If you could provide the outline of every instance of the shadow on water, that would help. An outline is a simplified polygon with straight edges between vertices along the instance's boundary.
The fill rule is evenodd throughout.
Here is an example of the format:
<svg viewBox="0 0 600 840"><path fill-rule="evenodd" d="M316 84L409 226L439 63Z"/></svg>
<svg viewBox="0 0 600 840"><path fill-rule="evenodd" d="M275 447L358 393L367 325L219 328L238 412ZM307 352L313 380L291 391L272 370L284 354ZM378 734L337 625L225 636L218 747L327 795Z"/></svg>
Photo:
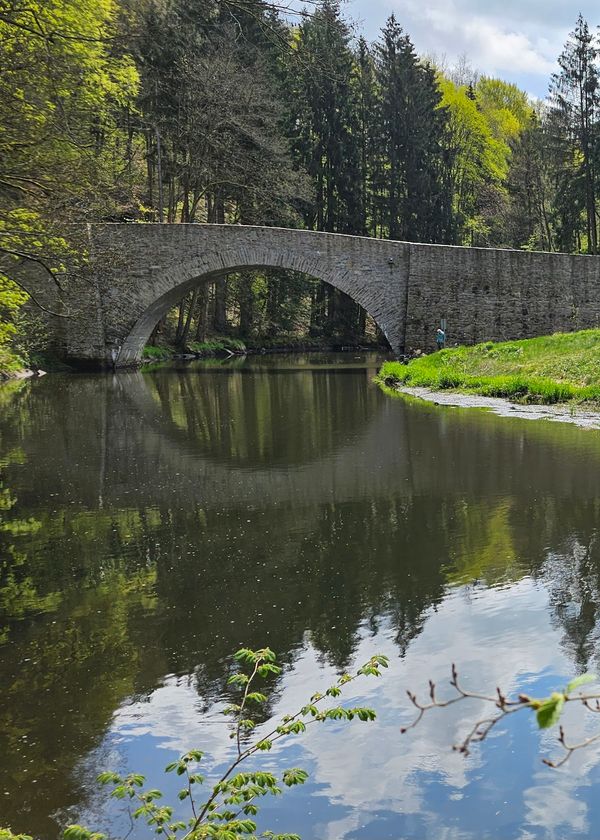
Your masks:
<svg viewBox="0 0 600 840"><path fill-rule="evenodd" d="M450 650L437 651L438 636L460 618L466 622L486 603L476 625L482 652L462 650L474 662L508 640L515 659L506 674L551 668L539 653L530 653L517 629L543 594L540 621L556 650L551 667L585 668L594 657L600 601L599 494L600 436L592 431L387 399L371 384L378 360L368 357L305 358L297 362L271 357L228 368L199 365L106 376L52 377L0 391L0 683L3 687L0 709L0 822L47 837L55 835L55 814L77 814L88 797L89 767L110 756L117 722L130 706L144 716L166 689L193 693L191 720L198 722L222 697L228 655L240 644L273 646L289 666L277 690L293 692L294 674L347 667L370 645L386 647L400 662L406 679L424 681L432 668L449 663ZM417 810L399 794L381 793L377 820L362 809L359 790L334 833L337 798L312 790L320 823L303 816L296 828L330 837L423 836L424 819L443 821L446 801L436 788L458 786L442 761L434 780L420 779L425 793ZM478 837L483 824L455 806L456 837ZM403 685L380 697L383 708L396 715ZM166 764L164 749L142 755L156 768ZM518 819L538 837L535 820L523 813ZM363 815L344 823L352 809ZM372 834L357 830L366 821Z"/></svg>

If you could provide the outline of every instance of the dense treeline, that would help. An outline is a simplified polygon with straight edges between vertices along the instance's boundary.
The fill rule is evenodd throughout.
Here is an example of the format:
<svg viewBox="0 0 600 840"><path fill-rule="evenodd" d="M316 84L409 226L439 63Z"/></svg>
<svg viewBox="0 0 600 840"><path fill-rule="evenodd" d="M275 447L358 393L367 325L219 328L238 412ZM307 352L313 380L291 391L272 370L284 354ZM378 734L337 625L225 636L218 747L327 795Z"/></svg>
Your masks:
<svg viewBox="0 0 600 840"><path fill-rule="evenodd" d="M36 342L36 317L24 304L33 279L63 285L82 245L65 232L73 221L203 222L277 225L416 241L597 253L598 245L597 179L600 148L600 99L597 39L581 16L566 45L546 103L533 103L514 84L480 76L463 61L456 68L439 68L419 57L400 23L391 16L374 44L354 37L335 0L320 0L291 22L264 0L36 0L24 6L16 0L0 0L0 286L2 367L10 365L10 348L24 355ZM188 296L164 332L181 345L218 333L266 341L283 335L360 342L370 329L365 313L344 295L316 280L273 271L243 273L200 287Z"/></svg>

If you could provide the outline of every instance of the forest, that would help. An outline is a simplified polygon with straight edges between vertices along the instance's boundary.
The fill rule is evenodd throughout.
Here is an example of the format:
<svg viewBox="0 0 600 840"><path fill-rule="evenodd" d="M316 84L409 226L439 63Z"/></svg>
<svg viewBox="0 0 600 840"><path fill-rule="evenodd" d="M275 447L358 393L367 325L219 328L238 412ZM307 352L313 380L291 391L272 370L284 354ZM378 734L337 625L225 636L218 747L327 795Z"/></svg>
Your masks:
<svg viewBox="0 0 600 840"><path fill-rule="evenodd" d="M45 350L46 332L30 278L63 287L86 252L72 231L84 222L231 223L292 227L419 242L598 254L598 193L600 174L600 46L594 29L580 15L564 47L544 101L533 101L515 85L480 74L465 57L450 67L417 53L401 21L390 16L376 41L369 44L345 19L337 0L319 0L296 10L263 0L31 0L0 0L0 370L11 371ZM313 278L274 270L237 273L217 282L200 284L155 331L150 342L186 346L226 337L256 346L299 342L360 345L381 338L363 310L342 293Z"/></svg>

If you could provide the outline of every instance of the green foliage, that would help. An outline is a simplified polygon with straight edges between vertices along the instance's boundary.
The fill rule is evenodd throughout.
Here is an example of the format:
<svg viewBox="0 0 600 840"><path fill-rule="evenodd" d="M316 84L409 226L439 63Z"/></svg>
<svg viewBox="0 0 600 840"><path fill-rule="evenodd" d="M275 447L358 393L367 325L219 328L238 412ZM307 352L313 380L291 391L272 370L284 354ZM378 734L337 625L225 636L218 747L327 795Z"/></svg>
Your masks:
<svg viewBox="0 0 600 840"><path fill-rule="evenodd" d="M597 35L579 13L574 30L569 35L563 51L558 58L559 72L553 75L551 81L547 124L549 139L548 147L555 183L555 222L559 247L563 250L585 250L589 253L598 253L597 186L598 133L600 101L600 75L598 64L600 54Z"/></svg>
<svg viewBox="0 0 600 840"><path fill-rule="evenodd" d="M452 219L452 197L445 173L447 156L444 146L447 117L434 69L419 58L409 37L392 15L382 30L380 39L374 46L375 67L379 101L377 119L380 125L372 128L376 134L378 164L374 178L377 195L375 201L381 223L389 238L423 242L453 242Z"/></svg>
<svg viewBox="0 0 600 840"><path fill-rule="evenodd" d="M558 723L564 709L565 703L573 700L580 701L580 695L573 695L573 692L587 684L598 682L597 676L590 673L585 673L570 681L562 692L553 692L549 697L541 699L532 699L522 694L521 701L535 711L536 720L540 729L547 729Z"/></svg>
<svg viewBox="0 0 600 840"><path fill-rule="evenodd" d="M38 288L53 293L55 300L64 278L66 260L84 251L82 243L67 243L65 223L82 220L108 208L112 213L122 195L121 163L116 163L124 136L117 124L117 115L132 105L137 89L138 75L132 59L119 51L112 40L118 9L116 0L35 0L26 4L5 3L0 21L2 64L0 72L0 279L0 372L10 365L10 348L20 328L18 310L30 296L41 301Z"/></svg>
<svg viewBox="0 0 600 840"><path fill-rule="evenodd" d="M543 701L536 710L536 717L538 725L541 729L549 728L558 722L563 709L565 700L564 695L554 692L551 696Z"/></svg>
<svg viewBox="0 0 600 840"><path fill-rule="evenodd" d="M574 333L557 334L533 339L500 343L487 342L471 347L457 347L414 359L406 365L396 362L385 362L379 374L379 380L391 385L398 384L431 388L435 390L454 389L495 397L502 397L523 401L549 404L569 401L586 402L600 402L600 330L586 330Z"/></svg>
<svg viewBox="0 0 600 840"><path fill-rule="evenodd" d="M566 693L570 693L584 685L596 682L598 677L594 674L587 672L570 681L567 685L566 689Z"/></svg>
<svg viewBox="0 0 600 840"><path fill-rule="evenodd" d="M186 818L179 817L180 806L162 804L163 794L159 789L146 789L144 776L138 773L123 775L110 770L101 773L96 780L109 789L111 797L131 804L133 819L143 820L154 833L170 840L213 838L217 840L257 840L257 825L254 819L259 811L259 802L262 797L280 795L283 787L292 787L304 784L308 778L307 772L299 768L288 768L279 776L260 769L241 769L248 760L269 749L281 739L304 732L311 723L331 721L373 721L376 713L367 707L327 706L327 698L339 696L345 686L364 676L379 676L388 665L387 656L375 655L352 675L344 674L329 688L313 695L309 703L277 723L263 725L270 732L253 741L248 734L257 726L255 721L246 717L248 702L266 704L268 695L252 689L258 680L271 680L282 672L274 652L268 648L257 649L242 648L233 655L234 670L226 682L237 701L233 703L223 712L231 716L230 737L235 745L232 759L216 783L212 783L204 793L200 793L206 776L197 771L206 758L201 750L191 750L166 766L165 771L181 778L184 786L177 792L177 801L190 809ZM103 840L103 836L79 825L69 825L64 832L64 840ZM265 831L259 836L273 840L299 840L297 835L281 834ZM7 829L0 829L0 840L32 840L22 835L14 835Z"/></svg>
<svg viewBox="0 0 600 840"><path fill-rule="evenodd" d="M161 346L146 345L143 350L142 355L142 360L155 361L165 361L173 356L173 352L171 349Z"/></svg>

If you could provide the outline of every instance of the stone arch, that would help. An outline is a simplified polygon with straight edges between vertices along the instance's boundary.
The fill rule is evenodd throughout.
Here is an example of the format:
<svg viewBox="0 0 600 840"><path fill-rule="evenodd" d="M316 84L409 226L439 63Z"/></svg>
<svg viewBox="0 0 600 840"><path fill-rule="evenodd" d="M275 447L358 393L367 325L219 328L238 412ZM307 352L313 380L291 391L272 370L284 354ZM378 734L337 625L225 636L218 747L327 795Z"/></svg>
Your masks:
<svg viewBox="0 0 600 840"><path fill-rule="evenodd" d="M345 266L337 267L329 254L324 256L316 252L309 256L286 249L247 246L239 248L207 252L166 269L161 269L159 276L143 296L142 305L135 320L123 336L117 364L121 367L135 364L140 360L143 349L153 329L160 319L190 291L201 283L221 278L233 272L271 268L292 270L322 281L347 294L367 311L387 337L388 331L383 315L373 304L372 291L358 274Z"/></svg>

